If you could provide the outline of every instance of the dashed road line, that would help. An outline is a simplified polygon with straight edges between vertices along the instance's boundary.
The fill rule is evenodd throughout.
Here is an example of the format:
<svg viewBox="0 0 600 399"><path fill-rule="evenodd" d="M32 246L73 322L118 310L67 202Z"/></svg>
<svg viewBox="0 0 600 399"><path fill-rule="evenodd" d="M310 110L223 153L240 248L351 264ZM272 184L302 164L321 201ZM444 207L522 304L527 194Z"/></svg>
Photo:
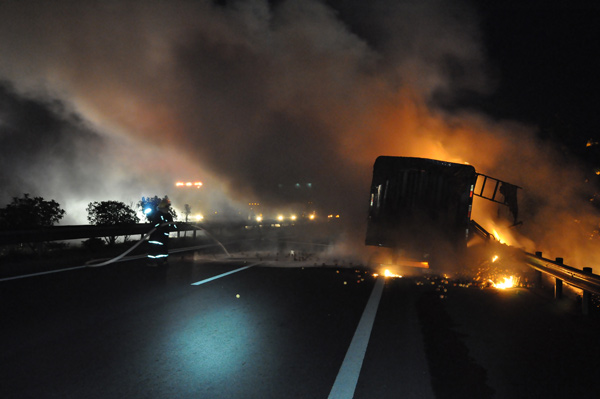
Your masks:
<svg viewBox="0 0 600 399"><path fill-rule="evenodd" d="M195 285L195 286L207 283L209 282L220 278L249 268L257 265L261 264L261 262L257 262L250 265L239 268L210 278L196 282L195 282L190 285Z"/></svg>

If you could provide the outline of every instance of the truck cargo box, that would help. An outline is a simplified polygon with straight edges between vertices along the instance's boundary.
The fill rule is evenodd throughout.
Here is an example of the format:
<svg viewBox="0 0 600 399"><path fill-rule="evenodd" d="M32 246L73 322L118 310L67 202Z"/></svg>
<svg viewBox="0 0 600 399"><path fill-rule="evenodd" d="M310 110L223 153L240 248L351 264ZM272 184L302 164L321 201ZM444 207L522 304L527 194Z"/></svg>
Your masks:
<svg viewBox="0 0 600 399"><path fill-rule="evenodd" d="M394 248L413 258L425 258L439 249L464 247L468 238L473 191L477 178L474 166L421 158L380 156L376 160L373 171L365 245Z"/></svg>

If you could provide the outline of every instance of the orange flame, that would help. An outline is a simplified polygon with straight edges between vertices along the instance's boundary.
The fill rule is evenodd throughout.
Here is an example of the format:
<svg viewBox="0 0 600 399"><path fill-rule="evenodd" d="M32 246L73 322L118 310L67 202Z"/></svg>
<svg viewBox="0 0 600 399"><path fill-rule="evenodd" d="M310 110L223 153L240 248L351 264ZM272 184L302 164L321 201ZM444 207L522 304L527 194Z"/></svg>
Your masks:
<svg viewBox="0 0 600 399"><path fill-rule="evenodd" d="M389 269L385 269L383 273L383 276L386 278L402 278L402 275L392 273ZM377 273L374 273L373 276L375 277L377 277L381 274Z"/></svg>
<svg viewBox="0 0 600 399"><path fill-rule="evenodd" d="M503 244L505 243L504 241L500 236L498 232L494 229L492 229L493 234L495 238L498 242Z"/></svg>
<svg viewBox="0 0 600 399"><path fill-rule="evenodd" d="M396 277L401 278L402 276L397 274L391 273L389 269L386 269L384 272L384 277Z"/></svg>
<svg viewBox="0 0 600 399"><path fill-rule="evenodd" d="M515 283L514 276L509 276L511 277L504 277L504 281L499 283L496 283L492 282L492 286L495 288L500 289L506 289L515 287L516 281Z"/></svg>

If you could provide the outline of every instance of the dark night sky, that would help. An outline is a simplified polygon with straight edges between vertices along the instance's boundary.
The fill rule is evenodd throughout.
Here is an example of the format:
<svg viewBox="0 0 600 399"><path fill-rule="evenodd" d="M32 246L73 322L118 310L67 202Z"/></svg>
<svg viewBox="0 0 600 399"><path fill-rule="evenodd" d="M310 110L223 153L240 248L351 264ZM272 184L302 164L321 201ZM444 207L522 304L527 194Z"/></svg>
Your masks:
<svg viewBox="0 0 600 399"><path fill-rule="evenodd" d="M540 127L542 137L558 140L572 148L582 149L589 139L600 140L600 114L597 109L600 102L600 58L598 54L600 39L600 6L579 6L575 3L565 6L548 7L518 2L515 6L481 8L484 41L497 85L493 93L478 103L465 98L465 104L481 108L491 115L525 121Z"/></svg>

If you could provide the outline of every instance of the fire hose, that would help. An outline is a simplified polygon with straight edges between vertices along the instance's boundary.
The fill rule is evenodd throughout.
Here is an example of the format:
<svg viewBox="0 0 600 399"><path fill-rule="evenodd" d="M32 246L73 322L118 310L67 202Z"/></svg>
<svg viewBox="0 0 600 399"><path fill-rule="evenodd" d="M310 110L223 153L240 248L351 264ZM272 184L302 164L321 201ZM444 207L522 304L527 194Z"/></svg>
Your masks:
<svg viewBox="0 0 600 399"><path fill-rule="evenodd" d="M171 222L167 222L155 226L155 227L146 233L137 243L117 257L108 260L101 263L95 264L89 264L95 260L86 262L87 267L99 267L107 265L118 261L124 257L136 248L145 241L149 239L150 235L160 228L175 223ZM222 243L215 238L205 229L193 226L199 230L203 230L207 236L214 240L223 250L230 258L231 256Z"/></svg>
<svg viewBox="0 0 600 399"><path fill-rule="evenodd" d="M37 276L61 272L66 271L70 271L84 268L101 267L117 262L123 258L144 242L147 241L151 234L155 232L159 228L169 225L174 222L168 222L157 225L149 231L133 246L121 254L115 257L100 263L91 264L90 263L98 260L92 260L85 263L84 265L35 273L4 278L0 278L0 282ZM231 256L224 246L205 229L193 226L199 230L203 230L205 234L217 243L230 258Z"/></svg>
<svg viewBox="0 0 600 399"><path fill-rule="evenodd" d="M86 266L91 267L98 267L105 266L109 264L114 263L118 261L124 257L140 245L145 241L147 241L150 235L155 232L158 228L166 226L172 223L167 222L157 225L152 229L145 234L137 243L123 253L116 257L100 263L94 264L89 263L96 261L94 260L86 262Z"/></svg>

